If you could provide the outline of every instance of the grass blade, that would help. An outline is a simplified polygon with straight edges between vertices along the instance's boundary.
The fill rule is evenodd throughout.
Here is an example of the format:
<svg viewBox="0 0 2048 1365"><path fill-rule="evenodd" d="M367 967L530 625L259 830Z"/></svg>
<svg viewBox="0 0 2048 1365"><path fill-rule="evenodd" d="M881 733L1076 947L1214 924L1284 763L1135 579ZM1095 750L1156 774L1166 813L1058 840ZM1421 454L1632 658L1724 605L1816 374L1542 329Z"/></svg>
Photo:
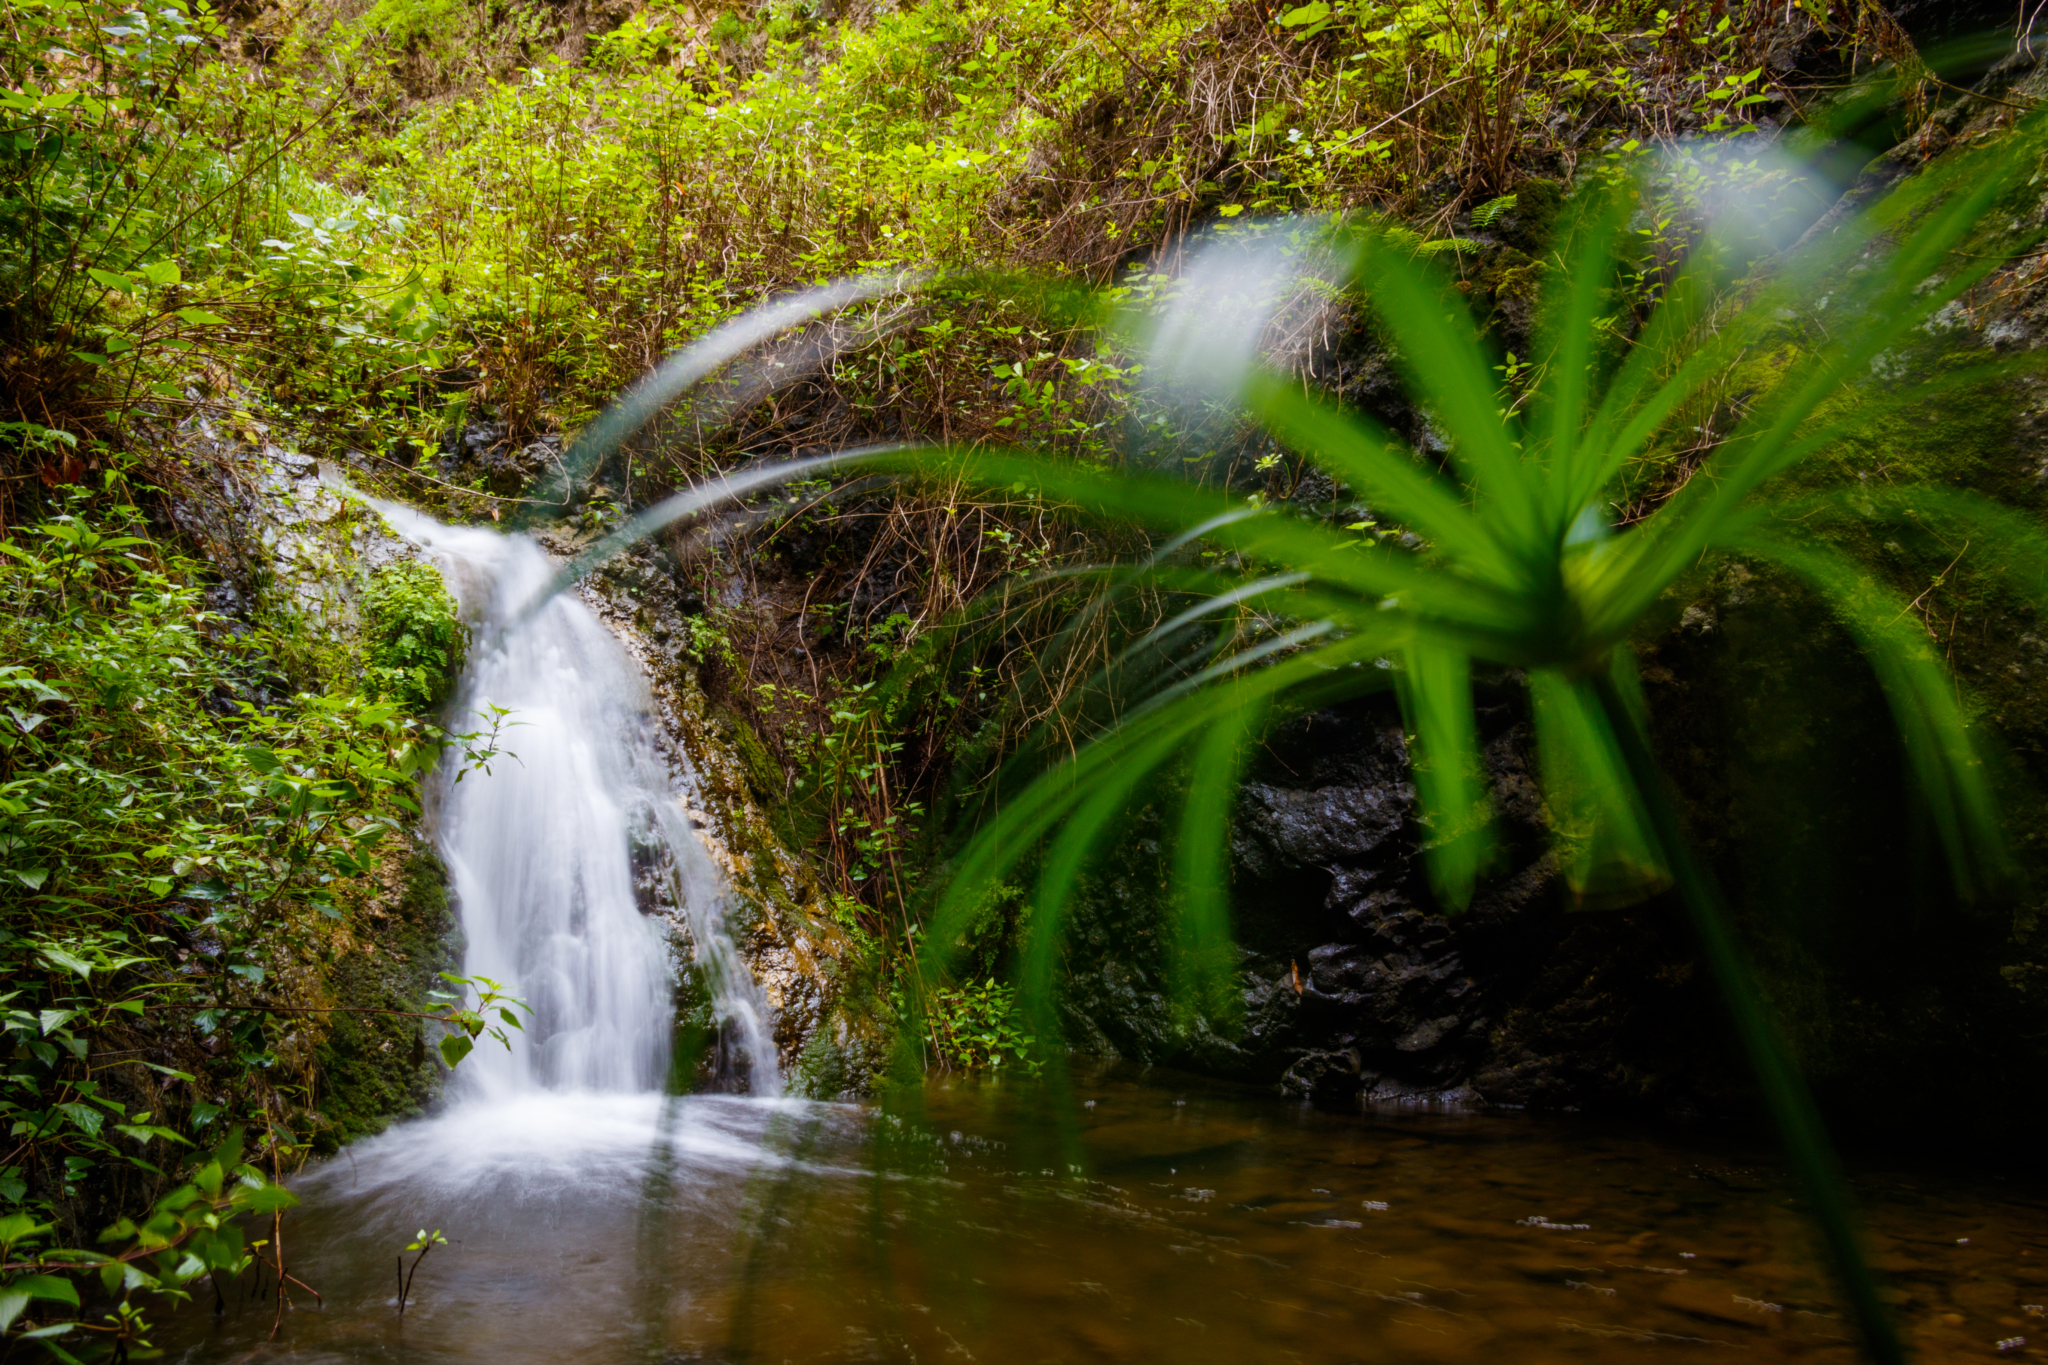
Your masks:
<svg viewBox="0 0 2048 1365"><path fill-rule="evenodd" d="M1358 258L1368 297L1394 341L1404 375L1451 439L1452 459L1465 483L1479 494L1487 515L1502 524L1504 540L1518 557L1536 558L1545 537L1534 487L1501 412L1502 402L1471 317L1441 274L1427 269L1385 238L1368 239Z"/></svg>
<svg viewBox="0 0 2048 1365"><path fill-rule="evenodd" d="M1176 1017L1186 1026L1202 1015L1227 1021L1241 1008L1236 979L1237 964L1230 927L1230 826L1251 737L1262 724L1268 706L1264 700L1231 707L1216 719L1194 751L1175 854L1177 912L1169 941L1167 979Z"/></svg>
<svg viewBox="0 0 2048 1365"><path fill-rule="evenodd" d="M1567 884L1576 903L1583 908L1611 908L1636 903L1668 884L1668 877L1611 730L1588 683L1553 669L1532 670L1529 681L1545 792Z"/></svg>

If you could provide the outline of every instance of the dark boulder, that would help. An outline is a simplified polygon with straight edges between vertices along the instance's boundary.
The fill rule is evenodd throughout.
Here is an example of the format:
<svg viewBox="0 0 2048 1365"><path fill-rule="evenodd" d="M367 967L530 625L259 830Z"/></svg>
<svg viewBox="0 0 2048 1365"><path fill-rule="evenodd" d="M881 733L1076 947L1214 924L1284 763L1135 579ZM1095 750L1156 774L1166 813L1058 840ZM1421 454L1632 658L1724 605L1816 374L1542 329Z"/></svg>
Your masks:
<svg viewBox="0 0 2048 1365"><path fill-rule="evenodd" d="M1501 857L1466 911L1450 915L1431 896L1419 842L1428 832L1419 816L1397 709L1377 698L1302 717L1272 738L1243 788L1232 843L1243 1006L1240 1020L1179 1026L1148 950L1157 940L1161 852L1149 837L1136 840L1143 851L1097 879L1078 911L1070 1014L1077 1040L1098 1050L1225 1073L1339 1108L1386 1101L1693 1108L1725 1088L1715 1004L1692 973L1683 926L1665 906L1624 914L1570 912L1548 853L1544 808L1531 771L1532 734L1509 700L1487 707L1486 758L1501 835Z"/></svg>

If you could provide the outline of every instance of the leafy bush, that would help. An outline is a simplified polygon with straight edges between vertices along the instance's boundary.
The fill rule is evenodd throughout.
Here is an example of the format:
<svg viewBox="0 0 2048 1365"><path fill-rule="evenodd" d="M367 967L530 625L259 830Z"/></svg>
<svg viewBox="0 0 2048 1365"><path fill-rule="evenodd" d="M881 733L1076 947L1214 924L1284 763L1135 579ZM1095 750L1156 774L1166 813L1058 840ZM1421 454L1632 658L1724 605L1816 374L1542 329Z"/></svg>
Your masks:
<svg viewBox="0 0 2048 1365"><path fill-rule="evenodd" d="M391 699L411 715L426 715L444 698L463 665L469 633L458 617L458 607L435 568L415 561L402 561L376 569L362 598L366 685L370 693Z"/></svg>
<svg viewBox="0 0 2048 1365"><path fill-rule="evenodd" d="M1045 1065L1036 1054L1037 1038L1023 1029L1014 987L991 979L936 989L923 1016L931 1046L943 1064L967 1070L999 1070L1007 1063L1037 1077Z"/></svg>

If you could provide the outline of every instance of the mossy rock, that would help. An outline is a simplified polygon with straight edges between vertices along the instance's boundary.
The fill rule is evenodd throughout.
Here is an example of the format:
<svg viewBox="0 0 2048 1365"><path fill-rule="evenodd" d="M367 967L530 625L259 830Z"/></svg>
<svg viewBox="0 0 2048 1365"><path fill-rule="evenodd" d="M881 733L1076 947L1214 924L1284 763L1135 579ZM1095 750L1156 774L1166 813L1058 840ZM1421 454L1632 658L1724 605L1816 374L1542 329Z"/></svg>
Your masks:
<svg viewBox="0 0 2048 1365"><path fill-rule="evenodd" d="M405 1014L426 1013L433 1003L427 994L442 984L437 973L454 968L457 959L456 930L442 865L424 842L416 840L392 859L385 881L390 893L354 911L350 917L353 945L339 954L326 973L333 1003L351 1010L387 1010ZM422 1020L385 1014L337 1013L316 1052L321 1085L313 1106L327 1124L315 1137L323 1151L378 1131L397 1119L418 1115L439 1095L445 1075L434 1047L433 1026Z"/></svg>
<svg viewBox="0 0 2048 1365"><path fill-rule="evenodd" d="M748 787L756 800L766 803L779 802L783 796L784 776L759 735L748 721L730 706L718 705L713 708L713 715L729 747L741 760Z"/></svg>
<svg viewBox="0 0 2048 1365"><path fill-rule="evenodd" d="M1515 203L1491 223L1490 231L1507 245L1534 256L1539 256L1551 247L1564 200L1563 189L1555 182L1544 179L1530 179L1514 188Z"/></svg>

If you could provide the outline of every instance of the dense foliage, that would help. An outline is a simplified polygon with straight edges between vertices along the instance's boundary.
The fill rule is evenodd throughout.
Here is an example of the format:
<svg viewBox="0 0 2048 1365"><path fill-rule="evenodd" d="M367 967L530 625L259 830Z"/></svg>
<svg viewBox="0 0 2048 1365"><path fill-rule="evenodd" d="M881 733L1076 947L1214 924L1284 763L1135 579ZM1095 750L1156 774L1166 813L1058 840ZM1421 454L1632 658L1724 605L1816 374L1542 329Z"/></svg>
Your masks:
<svg viewBox="0 0 2048 1365"><path fill-rule="evenodd" d="M456 607L436 569L416 561L402 561L376 569L362 597L367 690L390 699L409 715L431 714L462 666L468 634L456 614Z"/></svg>
<svg viewBox="0 0 2048 1365"><path fill-rule="evenodd" d="M156 1222L115 1227L136 1249L106 1287L117 1296L252 1264L224 1220L239 1210L271 1211L257 1196L268 1180L221 1181L243 1158L219 1155L192 1193L173 1177L221 1140L273 1174L317 1136L310 1089L328 996L319 969L347 941L353 911L404 839L421 771L440 749L441 733L401 703L437 694L459 652L444 588L392 571L371 615L383 630L370 651L396 683L370 672L371 693L298 691L293 680L320 672L303 635L207 609L201 568L166 547L111 480L107 494L73 496L62 511L0 543L0 638L8 722L0 734L0 852L12 890L0 932L8 1061L0 1109L11 1134L0 1176L15 1240L39 1270L102 1264L112 1252L59 1254L65 1241L89 1245L117 1214L157 1204ZM145 1328L122 1307L110 1339L123 1348ZM405 625L434 631L441 654L403 646Z"/></svg>

